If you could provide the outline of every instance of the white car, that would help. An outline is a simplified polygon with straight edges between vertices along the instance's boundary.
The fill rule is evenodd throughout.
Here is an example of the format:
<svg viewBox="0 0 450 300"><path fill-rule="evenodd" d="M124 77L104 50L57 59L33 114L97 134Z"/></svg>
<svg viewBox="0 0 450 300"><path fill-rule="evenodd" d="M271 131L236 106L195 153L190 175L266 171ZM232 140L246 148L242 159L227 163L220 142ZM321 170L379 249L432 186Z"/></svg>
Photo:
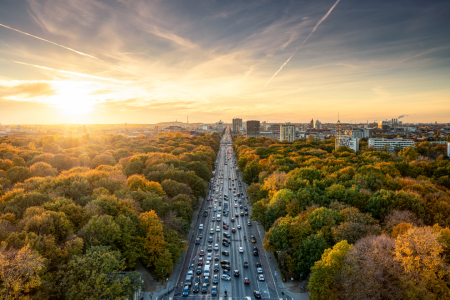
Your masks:
<svg viewBox="0 0 450 300"><path fill-rule="evenodd" d="M203 230L203 224L200 224L199 227L200 230Z"/></svg>
<svg viewBox="0 0 450 300"><path fill-rule="evenodd" d="M210 234L214 234L214 231L212 227L210 230Z"/></svg>
<svg viewBox="0 0 450 300"><path fill-rule="evenodd" d="M229 275L223 274L221 277L222 280L229 281L231 280L231 277Z"/></svg>
<svg viewBox="0 0 450 300"><path fill-rule="evenodd" d="M239 252L241 253L245 252L244 251L243 247L239 247Z"/></svg>
<svg viewBox="0 0 450 300"><path fill-rule="evenodd" d="M239 205L235 204L234 207L237 208L238 206Z"/></svg>
<svg viewBox="0 0 450 300"><path fill-rule="evenodd" d="M216 228L217 233L218 232L220 232L220 227L218 225Z"/></svg>
<svg viewBox="0 0 450 300"><path fill-rule="evenodd" d="M265 281L264 275L262 274L260 274L259 277L259 281Z"/></svg>
<svg viewBox="0 0 450 300"><path fill-rule="evenodd" d="M208 253L207 257L207 261L211 261L212 259L212 254L210 253Z"/></svg>
<svg viewBox="0 0 450 300"><path fill-rule="evenodd" d="M212 223L213 222L215 221L215 217L213 216L211 219Z"/></svg>
<svg viewBox="0 0 450 300"><path fill-rule="evenodd" d="M218 251L219 250L219 246L220 245L216 244L215 243L214 250Z"/></svg>
<svg viewBox="0 0 450 300"><path fill-rule="evenodd" d="M263 272L263 270L260 266L258 269L257 267L257 272L258 274L262 274Z"/></svg>

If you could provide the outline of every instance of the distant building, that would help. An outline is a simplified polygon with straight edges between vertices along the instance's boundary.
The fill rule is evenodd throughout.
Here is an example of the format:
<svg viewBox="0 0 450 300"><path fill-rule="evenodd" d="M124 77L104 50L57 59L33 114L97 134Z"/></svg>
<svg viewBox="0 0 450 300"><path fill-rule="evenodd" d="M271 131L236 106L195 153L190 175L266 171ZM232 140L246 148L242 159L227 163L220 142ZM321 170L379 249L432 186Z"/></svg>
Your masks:
<svg viewBox="0 0 450 300"><path fill-rule="evenodd" d="M391 127L394 128L398 128L398 119L393 118L391 121Z"/></svg>
<svg viewBox="0 0 450 300"><path fill-rule="evenodd" d="M295 138L295 126L289 123L284 124L286 125L280 125L280 131L279 140L282 141L286 140L289 142L293 142Z"/></svg>
<svg viewBox="0 0 450 300"><path fill-rule="evenodd" d="M370 137L370 132L368 128L363 128L361 129L357 129L347 130L344 132L346 135L350 135L355 138L366 138Z"/></svg>
<svg viewBox="0 0 450 300"><path fill-rule="evenodd" d="M274 138L279 139L280 135L280 124L273 124L267 127L269 128L266 130L272 132L272 136L273 134Z"/></svg>
<svg viewBox="0 0 450 300"><path fill-rule="evenodd" d="M345 146L351 149L356 153L359 149L359 140L361 139L348 135L342 135L341 134L340 139L336 139L336 143L335 148L337 149L340 147Z"/></svg>
<svg viewBox="0 0 450 300"><path fill-rule="evenodd" d="M232 129L233 133L239 133L240 129L242 126L242 119L238 118L236 118L232 120Z"/></svg>
<svg viewBox="0 0 450 300"><path fill-rule="evenodd" d="M223 123L221 120L215 124L216 126L216 131L219 133L223 132L224 128Z"/></svg>
<svg viewBox="0 0 450 300"><path fill-rule="evenodd" d="M263 131L265 132L260 132L260 136L262 137L271 138L278 138L274 136L272 132L268 131Z"/></svg>
<svg viewBox="0 0 450 300"><path fill-rule="evenodd" d="M385 150L385 148L388 152L392 152L395 150L400 150L406 148L410 146L414 149L414 140L403 139L399 138L394 139L378 138L370 138L368 141L368 146L380 151Z"/></svg>
<svg viewBox="0 0 450 300"><path fill-rule="evenodd" d="M309 127L312 128L314 128L314 123L313 119L311 119Z"/></svg>
<svg viewBox="0 0 450 300"><path fill-rule="evenodd" d="M449 156L450 158L450 143L448 143L447 146L447 156Z"/></svg>
<svg viewBox="0 0 450 300"><path fill-rule="evenodd" d="M384 130L390 129L389 128L391 124L391 122L385 121L380 121L378 124L378 128Z"/></svg>
<svg viewBox="0 0 450 300"><path fill-rule="evenodd" d="M248 121L247 122L247 137L259 137L260 135L260 121L254 120L250 120Z"/></svg>
<svg viewBox="0 0 450 300"><path fill-rule="evenodd" d="M319 120L316 120L315 124L314 122L314 128L317 129L322 129L322 125L320 121Z"/></svg>

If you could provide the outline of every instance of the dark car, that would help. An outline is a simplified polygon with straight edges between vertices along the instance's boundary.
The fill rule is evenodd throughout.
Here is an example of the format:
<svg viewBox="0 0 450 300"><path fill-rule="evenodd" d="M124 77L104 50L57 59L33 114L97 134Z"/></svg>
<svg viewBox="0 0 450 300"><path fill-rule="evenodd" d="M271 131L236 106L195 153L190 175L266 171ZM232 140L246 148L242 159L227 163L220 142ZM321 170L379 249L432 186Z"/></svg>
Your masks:
<svg viewBox="0 0 450 300"><path fill-rule="evenodd" d="M200 275L202 272L202 268L203 267L199 266L197 268L196 274L197 272L197 275Z"/></svg>
<svg viewBox="0 0 450 300"><path fill-rule="evenodd" d="M230 271L228 270L223 270L223 274L226 275L230 276Z"/></svg>
<svg viewBox="0 0 450 300"><path fill-rule="evenodd" d="M197 276L195 279L195 283L200 283L200 276Z"/></svg>
<svg viewBox="0 0 450 300"><path fill-rule="evenodd" d="M233 227L231 231L233 232L231 233L236 233L236 229L234 228Z"/></svg>
<svg viewBox="0 0 450 300"><path fill-rule="evenodd" d="M198 236L199 239L202 239L203 237L202 233L201 235L200 233Z"/></svg>
<svg viewBox="0 0 450 300"><path fill-rule="evenodd" d="M248 207L246 205L244 208L244 211L248 211Z"/></svg>
<svg viewBox="0 0 450 300"><path fill-rule="evenodd" d="M241 214L239 215L244 216L244 212L243 211L239 213Z"/></svg>
<svg viewBox="0 0 450 300"><path fill-rule="evenodd" d="M209 243L212 243L213 241L213 237L210 236L208 240Z"/></svg>
<svg viewBox="0 0 450 300"><path fill-rule="evenodd" d="M258 291L254 290L254 292L253 292L256 299L261 299L261 293Z"/></svg>
<svg viewBox="0 0 450 300"><path fill-rule="evenodd" d="M192 290L194 293L198 293L199 291L199 284L197 283L195 283Z"/></svg>
<svg viewBox="0 0 450 300"><path fill-rule="evenodd" d="M244 215L247 216L249 215L247 210L246 212L245 210Z"/></svg>
<svg viewBox="0 0 450 300"><path fill-rule="evenodd" d="M229 252L224 250L223 252L222 250L222 255L227 256L229 256Z"/></svg>
<svg viewBox="0 0 450 300"><path fill-rule="evenodd" d="M258 251L253 251L253 255L256 256L258 256Z"/></svg>
<svg viewBox="0 0 450 300"><path fill-rule="evenodd" d="M222 267L222 268L226 270L230 270L231 269L230 265L223 264Z"/></svg>
<svg viewBox="0 0 450 300"><path fill-rule="evenodd" d="M226 260L223 260L219 263L224 264L228 264L229 266L230 262L231 261Z"/></svg>
<svg viewBox="0 0 450 300"><path fill-rule="evenodd" d="M224 237L223 242L225 242L229 244L231 243L231 240L229 238L225 238Z"/></svg>
<svg viewBox="0 0 450 300"><path fill-rule="evenodd" d="M212 250L212 245L208 245L207 250L209 252L213 251Z"/></svg>
<svg viewBox="0 0 450 300"><path fill-rule="evenodd" d="M189 266L189 270L194 270L194 264L192 264Z"/></svg>
<svg viewBox="0 0 450 300"><path fill-rule="evenodd" d="M237 277L239 277L239 270L235 270L234 272L234 276Z"/></svg>
<svg viewBox="0 0 450 300"><path fill-rule="evenodd" d="M189 294L189 286L184 286L182 294L183 297L187 297Z"/></svg>
<svg viewBox="0 0 450 300"><path fill-rule="evenodd" d="M208 285L204 283L202 286L202 293L207 293L207 291Z"/></svg>
<svg viewBox="0 0 450 300"><path fill-rule="evenodd" d="M224 232L223 235L224 237L229 238L232 236L227 232Z"/></svg>
<svg viewBox="0 0 450 300"><path fill-rule="evenodd" d="M201 244L200 243L200 239L198 238L196 238L195 243L197 245Z"/></svg>
<svg viewBox="0 0 450 300"><path fill-rule="evenodd" d="M235 218L238 218L239 216L239 214L237 213L235 213Z"/></svg>
<svg viewBox="0 0 450 300"><path fill-rule="evenodd" d="M204 250L200 250L199 255L200 256L204 256Z"/></svg>
<svg viewBox="0 0 450 300"><path fill-rule="evenodd" d="M261 263L257 262L256 263L256 268L260 268L261 267Z"/></svg>
<svg viewBox="0 0 450 300"><path fill-rule="evenodd" d="M203 216L206 216L204 217L208 216L208 212L206 209L203 214Z"/></svg>
<svg viewBox="0 0 450 300"><path fill-rule="evenodd" d="M209 278L207 275L204 279L204 284L210 285L209 284Z"/></svg>
<svg viewBox="0 0 450 300"><path fill-rule="evenodd" d="M222 244L223 246L228 247L229 246L229 242L228 244L225 240Z"/></svg>
<svg viewBox="0 0 450 300"><path fill-rule="evenodd" d="M231 222L235 222L235 219L233 218L231 218Z"/></svg>
<svg viewBox="0 0 450 300"><path fill-rule="evenodd" d="M214 266L214 272L218 272L219 270L219 266L220 265L216 264Z"/></svg>
<svg viewBox="0 0 450 300"><path fill-rule="evenodd" d="M243 266L246 268L248 267L248 262L244 262Z"/></svg>
<svg viewBox="0 0 450 300"><path fill-rule="evenodd" d="M217 287L216 286L212 286L211 293L211 295L217 295L218 291L217 292Z"/></svg>

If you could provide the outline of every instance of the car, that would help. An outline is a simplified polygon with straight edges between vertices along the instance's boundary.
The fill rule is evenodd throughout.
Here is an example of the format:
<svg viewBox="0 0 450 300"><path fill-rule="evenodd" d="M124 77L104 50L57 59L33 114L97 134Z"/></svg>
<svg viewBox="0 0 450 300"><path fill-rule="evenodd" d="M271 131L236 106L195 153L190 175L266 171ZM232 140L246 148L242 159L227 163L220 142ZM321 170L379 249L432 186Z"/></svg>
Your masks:
<svg viewBox="0 0 450 300"><path fill-rule="evenodd" d="M194 270L194 264L192 264L189 266L189 270Z"/></svg>
<svg viewBox="0 0 450 300"><path fill-rule="evenodd" d="M215 244L214 249L216 251L220 250L219 249L219 245L217 244Z"/></svg>
<svg viewBox="0 0 450 300"><path fill-rule="evenodd" d="M237 213L235 213L235 218L239 218L239 214Z"/></svg>
<svg viewBox="0 0 450 300"><path fill-rule="evenodd" d="M213 238L211 235L208 240L208 243L212 243L213 242Z"/></svg>
<svg viewBox="0 0 450 300"><path fill-rule="evenodd" d="M235 204L234 207L237 208L238 206L238 204Z"/></svg>
<svg viewBox="0 0 450 300"><path fill-rule="evenodd" d="M235 218L231 218L231 222L235 222Z"/></svg>
<svg viewBox="0 0 450 300"><path fill-rule="evenodd" d="M203 224L200 224L199 226L199 230L203 230L204 227Z"/></svg>
<svg viewBox="0 0 450 300"><path fill-rule="evenodd" d="M211 292L211 296L212 294L213 296L217 295L218 291L217 292L217 287L216 286L212 286Z"/></svg>
<svg viewBox="0 0 450 300"><path fill-rule="evenodd" d="M202 271L202 267L200 266L198 266L196 271L197 275L201 275Z"/></svg>
<svg viewBox="0 0 450 300"><path fill-rule="evenodd" d="M227 242L229 245L231 242L232 241L228 238L223 238L223 241Z"/></svg>
<svg viewBox="0 0 450 300"><path fill-rule="evenodd" d="M259 262L257 262L255 263L256 267L257 268L261 267L261 263Z"/></svg>
<svg viewBox="0 0 450 300"><path fill-rule="evenodd" d="M231 269L230 265L224 264L221 265L224 270L230 270Z"/></svg>
<svg viewBox="0 0 450 300"><path fill-rule="evenodd" d="M233 227L231 231L233 232L231 233L236 233L236 229L234 228Z"/></svg>
<svg viewBox="0 0 450 300"><path fill-rule="evenodd" d="M231 280L231 277L229 275L223 274L221 277L222 280L229 281Z"/></svg>
<svg viewBox="0 0 450 300"><path fill-rule="evenodd" d="M196 238L195 243L197 245L201 244L200 243L200 239L198 238Z"/></svg>
<svg viewBox="0 0 450 300"><path fill-rule="evenodd" d="M244 284L250 284L249 278L247 277L245 277L244 280Z"/></svg>
<svg viewBox="0 0 450 300"><path fill-rule="evenodd" d="M237 229L241 229L242 228L240 224L238 224L237 227Z"/></svg>
<svg viewBox="0 0 450 300"><path fill-rule="evenodd" d="M197 283L195 284L194 285L192 289L193 293L198 293L199 291L199 284Z"/></svg>
<svg viewBox="0 0 450 300"><path fill-rule="evenodd" d="M220 232L220 227L218 225L216 228L217 233L218 232Z"/></svg>
<svg viewBox="0 0 450 300"><path fill-rule="evenodd" d="M256 299L261 299L261 294L258 290L257 292L255 289L253 293Z"/></svg>
<svg viewBox="0 0 450 300"><path fill-rule="evenodd" d="M193 270L189 270L187 273L187 276L193 276Z"/></svg>
<svg viewBox="0 0 450 300"><path fill-rule="evenodd" d="M242 210L240 213L240 216L244 216L244 212Z"/></svg>
<svg viewBox="0 0 450 300"><path fill-rule="evenodd" d="M217 261L220 259L220 255L219 254L215 254L215 256L214 260Z"/></svg>
<svg viewBox="0 0 450 300"><path fill-rule="evenodd" d="M248 262L244 262L243 266L246 268L248 267Z"/></svg>
<svg viewBox="0 0 450 300"><path fill-rule="evenodd" d="M262 274L260 274L259 277L259 281L265 281L264 275Z"/></svg>
<svg viewBox="0 0 450 300"><path fill-rule="evenodd" d="M195 283L200 283L200 276L197 276L195 279Z"/></svg>
<svg viewBox="0 0 450 300"><path fill-rule="evenodd" d="M244 208L244 211L248 211L248 207L246 205Z"/></svg>
<svg viewBox="0 0 450 300"><path fill-rule="evenodd" d="M202 239L203 237L202 233L201 235L200 233L198 236L199 239Z"/></svg>
<svg viewBox="0 0 450 300"><path fill-rule="evenodd" d="M204 256L204 250L200 250L199 255L200 256Z"/></svg>
<svg viewBox="0 0 450 300"><path fill-rule="evenodd" d="M207 275L204 279L204 284L210 285L209 284L209 278Z"/></svg>
<svg viewBox="0 0 450 300"><path fill-rule="evenodd" d="M243 205L240 205L239 208L242 209L243 209Z"/></svg>
<svg viewBox="0 0 450 300"><path fill-rule="evenodd" d="M209 233L212 234L214 234L214 229L211 228Z"/></svg>
<svg viewBox="0 0 450 300"><path fill-rule="evenodd" d="M232 236L227 232L224 232L223 235L224 237L229 238Z"/></svg>
<svg viewBox="0 0 450 300"><path fill-rule="evenodd" d="M202 286L202 293L207 293L207 291L208 285L204 283Z"/></svg>
<svg viewBox="0 0 450 300"><path fill-rule="evenodd" d="M239 252L241 253L245 252L244 251L243 247L239 247Z"/></svg>
<svg viewBox="0 0 450 300"><path fill-rule="evenodd" d="M223 264L227 264L230 265L230 261L227 260L223 260L219 263Z"/></svg>
<svg viewBox="0 0 450 300"><path fill-rule="evenodd" d="M258 256L258 251L255 251L254 249L253 254L254 256Z"/></svg>
<svg viewBox="0 0 450 300"><path fill-rule="evenodd" d="M218 272L219 270L219 266L220 265L216 264L214 266L214 272Z"/></svg>
<svg viewBox="0 0 450 300"><path fill-rule="evenodd" d="M252 244L253 243L256 243L256 239L252 234L251 239Z"/></svg>
<svg viewBox="0 0 450 300"><path fill-rule="evenodd" d="M247 210L246 212L245 210L244 215L247 216L249 215Z"/></svg>
<svg viewBox="0 0 450 300"><path fill-rule="evenodd" d="M226 247L230 246L228 245L230 244L225 241L223 241L222 245Z"/></svg>
<svg viewBox="0 0 450 300"><path fill-rule="evenodd" d="M212 251L212 245L208 245L207 251L210 252Z"/></svg>
<svg viewBox="0 0 450 300"><path fill-rule="evenodd" d="M239 277L240 273L239 275L239 270L234 270L234 275L235 277Z"/></svg>
<svg viewBox="0 0 450 300"><path fill-rule="evenodd" d="M211 219L212 222L215 222L215 218L214 215Z"/></svg>
<svg viewBox="0 0 450 300"><path fill-rule="evenodd" d="M208 262L212 260L212 255L213 254L209 253L208 252L207 259Z"/></svg>
<svg viewBox="0 0 450 300"><path fill-rule="evenodd" d="M223 225L223 229L226 230L230 229L229 228L228 225Z"/></svg>
<svg viewBox="0 0 450 300"><path fill-rule="evenodd" d="M247 224L249 226L251 226L251 221L248 221Z"/></svg>
<svg viewBox="0 0 450 300"><path fill-rule="evenodd" d="M188 287L187 285L183 287L182 297L183 295L183 297L187 297L189 294L189 285Z"/></svg>
<svg viewBox="0 0 450 300"><path fill-rule="evenodd" d="M198 261L198 265L203 265L203 259L201 256Z"/></svg>
<svg viewBox="0 0 450 300"><path fill-rule="evenodd" d="M222 250L222 255L227 256L229 256L229 252L224 250L223 252Z"/></svg>
<svg viewBox="0 0 450 300"><path fill-rule="evenodd" d="M260 274L264 273L263 272L263 269L260 267L257 268L257 273Z"/></svg>

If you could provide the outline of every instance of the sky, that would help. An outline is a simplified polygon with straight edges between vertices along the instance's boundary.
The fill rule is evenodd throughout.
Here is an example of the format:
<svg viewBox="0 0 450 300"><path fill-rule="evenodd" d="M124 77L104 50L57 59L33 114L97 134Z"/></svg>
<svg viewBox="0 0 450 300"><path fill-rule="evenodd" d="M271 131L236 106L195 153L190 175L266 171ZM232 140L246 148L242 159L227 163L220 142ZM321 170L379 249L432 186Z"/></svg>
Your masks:
<svg viewBox="0 0 450 300"><path fill-rule="evenodd" d="M230 121L234 117L272 122L309 122L312 118L325 122L337 122L338 112L342 122L379 121L405 115L404 122L450 122L450 0L382 0L372 1L350 0L262 0L256 1L206 0L0 0L0 124L119 123L137 123L150 124L166 121L200 122Z"/></svg>

